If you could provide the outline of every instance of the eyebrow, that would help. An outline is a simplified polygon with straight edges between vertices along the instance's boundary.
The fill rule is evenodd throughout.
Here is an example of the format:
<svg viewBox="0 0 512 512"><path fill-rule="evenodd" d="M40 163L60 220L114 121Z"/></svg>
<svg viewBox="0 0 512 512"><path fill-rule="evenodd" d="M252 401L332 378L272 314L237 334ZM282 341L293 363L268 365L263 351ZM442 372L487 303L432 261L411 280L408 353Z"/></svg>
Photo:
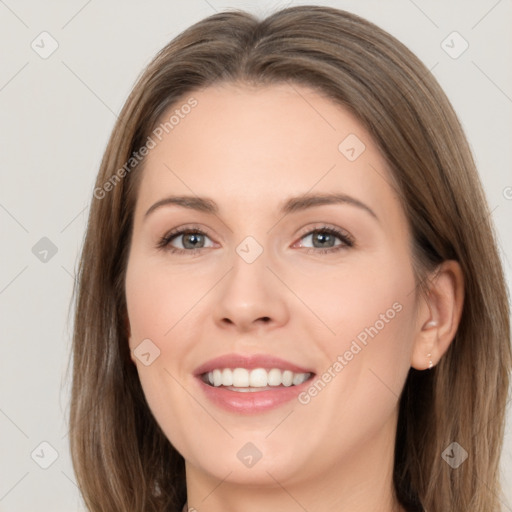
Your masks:
<svg viewBox="0 0 512 512"><path fill-rule="evenodd" d="M377 220L379 220L376 214L371 208L361 201L349 195L338 193L334 193L314 194L308 193L300 196L290 198L284 201L280 207L280 212L285 215L317 206L323 205L340 204L348 204L359 208L365 211ZM175 205L211 214L218 214L219 209L216 203L210 198L195 196L170 196L156 202L149 208L145 214L145 218L149 216L154 211L164 206Z"/></svg>

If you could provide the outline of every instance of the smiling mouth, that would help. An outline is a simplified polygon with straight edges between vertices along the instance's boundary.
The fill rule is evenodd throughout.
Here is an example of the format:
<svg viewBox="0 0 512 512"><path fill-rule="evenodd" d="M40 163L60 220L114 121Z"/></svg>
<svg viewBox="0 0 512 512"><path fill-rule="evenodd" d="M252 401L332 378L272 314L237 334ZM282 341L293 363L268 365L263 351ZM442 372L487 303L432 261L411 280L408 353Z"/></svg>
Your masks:
<svg viewBox="0 0 512 512"><path fill-rule="evenodd" d="M305 373L298 373L277 368L272 368L268 369L262 368L249 369L243 368L219 368L205 373L201 374L200 378L206 384L212 387L223 388L231 391L240 392L253 392L273 390L301 385L315 375L311 372Z"/></svg>

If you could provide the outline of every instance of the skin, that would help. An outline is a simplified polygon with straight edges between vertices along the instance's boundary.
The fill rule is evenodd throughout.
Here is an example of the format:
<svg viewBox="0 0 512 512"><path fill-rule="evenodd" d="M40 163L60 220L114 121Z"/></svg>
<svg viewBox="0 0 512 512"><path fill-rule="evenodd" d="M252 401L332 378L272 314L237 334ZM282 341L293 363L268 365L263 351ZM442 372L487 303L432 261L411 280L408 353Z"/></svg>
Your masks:
<svg viewBox="0 0 512 512"><path fill-rule="evenodd" d="M126 292L132 353L150 409L170 441L186 460L188 508L213 512L277 510L318 512L327 510L378 511L401 510L393 496L392 469L399 396L411 366L421 371L438 362L452 340L460 317L463 289L460 267L454 262L445 262L432 277L428 299L419 295L412 266L409 225L392 185L391 174L372 139L355 118L334 102L303 86L275 85L263 88L229 84L207 88L193 94L199 103L148 155L138 193L126 279ZM266 413L248 416L224 411L206 399L192 373L203 362L226 353L271 354L314 370L318 377L349 349L353 340L397 303L402 308L307 405L294 400ZM366 204L378 218L352 203L321 205L284 215L278 211L283 200L306 193L343 193ZM198 253L175 254L156 245L172 229L191 224L209 232ZM171 194L212 198L220 209L216 215L173 205L163 206L144 216L151 206ZM310 233L324 225L340 228L351 235L355 245L325 254ZM350 134L355 134L367 148L351 163L337 146ZM160 349L160 356L147 367L132 352L147 337ZM248 235L255 239L264 252L250 265L235 250ZM257 464L248 469L237 457L237 452L249 441L263 454ZM170 246L183 249L184 236L177 236Z"/></svg>

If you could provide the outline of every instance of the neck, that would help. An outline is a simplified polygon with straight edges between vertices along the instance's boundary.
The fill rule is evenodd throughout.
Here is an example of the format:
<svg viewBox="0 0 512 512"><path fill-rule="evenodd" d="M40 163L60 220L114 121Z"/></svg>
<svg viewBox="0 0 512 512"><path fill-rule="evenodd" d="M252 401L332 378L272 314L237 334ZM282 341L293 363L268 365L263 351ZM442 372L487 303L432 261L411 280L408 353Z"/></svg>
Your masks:
<svg viewBox="0 0 512 512"><path fill-rule="evenodd" d="M310 512L326 512L338 510L349 510L353 512L405 512L395 499L393 483L394 441L396 429L396 418L393 418L374 438L354 448L351 453L345 454L335 466L312 474L310 468L306 468L292 478L275 478L270 467L254 484L236 482L233 473L221 480L186 462L187 488L188 501L183 510L187 512L199 511L207 508L209 512L259 512L263 510L278 510L282 512L295 512L301 509Z"/></svg>

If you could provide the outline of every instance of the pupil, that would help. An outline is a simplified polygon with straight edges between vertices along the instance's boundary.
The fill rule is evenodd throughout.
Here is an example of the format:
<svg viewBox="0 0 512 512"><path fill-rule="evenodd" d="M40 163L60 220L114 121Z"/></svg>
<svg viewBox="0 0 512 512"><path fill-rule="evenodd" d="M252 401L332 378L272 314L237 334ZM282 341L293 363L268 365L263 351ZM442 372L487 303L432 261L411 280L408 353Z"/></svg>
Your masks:
<svg viewBox="0 0 512 512"><path fill-rule="evenodd" d="M332 243L328 243L333 241L333 238L331 234L325 232L321 232L321 231L316 233L316 239L319 240L320 244L321 244L320 247L324 247L327 245L328 247L332 247ZM315 241L315 237L313 237L313 241Z"/></svg>
<svg viewBox="0 0 512 512"><path fill-rule="evenodd" d="M184 242L183 244L185 248L196 248L199 244L200 246L200 237L204 236L203 235L197 234L187 234L185 235L184 236Z"/></svg>

